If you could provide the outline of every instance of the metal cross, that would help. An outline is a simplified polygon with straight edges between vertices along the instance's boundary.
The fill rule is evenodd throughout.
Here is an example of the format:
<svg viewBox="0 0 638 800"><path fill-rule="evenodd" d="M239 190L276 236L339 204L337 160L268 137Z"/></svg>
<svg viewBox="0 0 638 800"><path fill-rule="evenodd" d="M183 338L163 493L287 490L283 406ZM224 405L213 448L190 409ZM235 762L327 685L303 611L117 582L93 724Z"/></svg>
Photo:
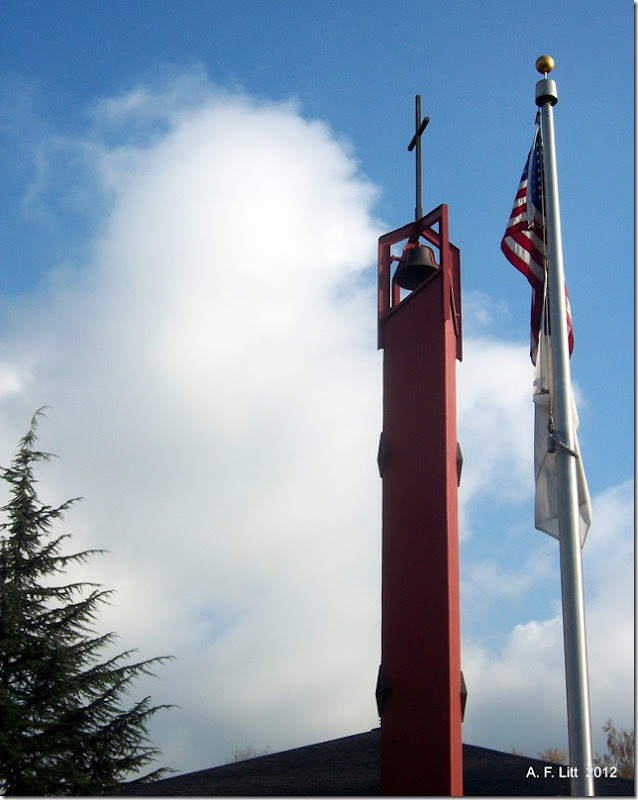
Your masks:
<svg viewBox="0 0 638 800"><path fill-rule="evenodd" d="M412 151L416 147L416 193L415 220L419 220L423 215L421 203L421 187L422 169L421 146L421 137L430 120L427 115L421 120L421 95L416 95L415 100L415 133L408 146L408 151Z"/></svg>

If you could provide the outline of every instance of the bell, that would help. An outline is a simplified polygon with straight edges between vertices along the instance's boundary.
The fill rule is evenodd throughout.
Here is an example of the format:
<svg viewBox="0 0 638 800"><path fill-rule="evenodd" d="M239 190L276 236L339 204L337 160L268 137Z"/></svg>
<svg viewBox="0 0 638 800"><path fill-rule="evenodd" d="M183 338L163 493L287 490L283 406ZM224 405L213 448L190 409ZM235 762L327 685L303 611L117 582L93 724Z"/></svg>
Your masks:
<svg viewBox="0 0 638 800"><path fill-rule="evenodd" d="M402 288L409 290L414 290L419 286L440 268L436 263L433 250L429 247L417 243L416 245L404 248L404 257L399 264L394 275L394 281Z"/></svg>

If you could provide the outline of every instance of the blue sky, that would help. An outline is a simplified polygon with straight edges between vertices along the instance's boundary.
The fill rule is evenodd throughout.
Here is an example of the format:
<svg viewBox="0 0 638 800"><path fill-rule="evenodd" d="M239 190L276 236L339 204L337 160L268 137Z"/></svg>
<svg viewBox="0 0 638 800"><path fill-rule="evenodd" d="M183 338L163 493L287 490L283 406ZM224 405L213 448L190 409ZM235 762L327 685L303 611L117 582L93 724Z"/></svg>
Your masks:
<svg viewBox="0 0 638 800"><path fill-rule="evenodd" d="M560 100L555 115L564 258L577 340L571 367L579 405L581 446L596 518L584 551L595 749L603 750L600 728L608 717L630 728L633 709L633 4L593 2L344 2L39 2L6 0L0 7L1 120L0 323L0 420L5 462L35 407L50 404L42 445L60 455L42 482L60 501L80 493L88 499L69 521L80 545L107 547L112 555L95 566L97 577L119 592L104 622L147 655L170 651L179 657L149 689L158 700L182 706L153 729L167 762L183 770L212 766L243 745L280 749L364 730L377 724L373 695L378 660L380 491L375 461L381 415L380 358L376 349L375 252L377 236L412 219L414 204L414 158L406 149L414 128L414 94L421 93L430 124L423 138L423 207L449 203L452 240L461 248L466 341L458 376L459 433L465 460L461 497L463 662L470 694L464 740L534 754L545 745L566 746L557 543L533 529L531 366L528 357L529 287L501 255L499 245L534 128L535 58L545 51L553 56Z"/></svg>

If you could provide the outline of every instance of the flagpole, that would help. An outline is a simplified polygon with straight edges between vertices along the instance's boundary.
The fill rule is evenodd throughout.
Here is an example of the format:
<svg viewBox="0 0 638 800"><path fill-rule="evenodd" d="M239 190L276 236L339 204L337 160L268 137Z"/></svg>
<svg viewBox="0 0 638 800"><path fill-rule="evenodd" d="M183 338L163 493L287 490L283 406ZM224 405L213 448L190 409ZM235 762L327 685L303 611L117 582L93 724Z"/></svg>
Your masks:
<svg viewBox="0 0 638 800"><path fill-rule="evenodd" d="M593 796L591 733L583 581L579 524L579 507L577 477L577 449L572 404L568 334L566 322L566 305L552 107L558 102L556 82L546 77L555 64L549 56L541 56L536 63L537 70L545 75L536 85L536 104L540 107L543 155L548 270L547 275L551 337L553 401L558 487L559 533L567 703L571 792L573 796Z"/></svg>

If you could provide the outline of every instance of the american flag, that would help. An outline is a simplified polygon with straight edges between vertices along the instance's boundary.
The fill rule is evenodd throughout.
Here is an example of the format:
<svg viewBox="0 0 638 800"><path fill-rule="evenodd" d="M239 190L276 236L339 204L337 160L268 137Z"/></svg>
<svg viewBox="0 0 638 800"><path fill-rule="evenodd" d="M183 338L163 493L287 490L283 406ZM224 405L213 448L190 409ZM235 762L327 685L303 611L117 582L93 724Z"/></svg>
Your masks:
<svg viewBox="0 0 638 800"><path fill-rule="evenodd" d="M522 174L512 210L501 244L501 249L510 263L526 276L532 288L530 353L532 362L536 364L539 337L543 316L545 294L546 254L544 231L543 179L542 158L542 142L540 126L537 122L533 143ZM565 286L569 348L570 355L573 349L573 332L568 294Z"/></svg>

